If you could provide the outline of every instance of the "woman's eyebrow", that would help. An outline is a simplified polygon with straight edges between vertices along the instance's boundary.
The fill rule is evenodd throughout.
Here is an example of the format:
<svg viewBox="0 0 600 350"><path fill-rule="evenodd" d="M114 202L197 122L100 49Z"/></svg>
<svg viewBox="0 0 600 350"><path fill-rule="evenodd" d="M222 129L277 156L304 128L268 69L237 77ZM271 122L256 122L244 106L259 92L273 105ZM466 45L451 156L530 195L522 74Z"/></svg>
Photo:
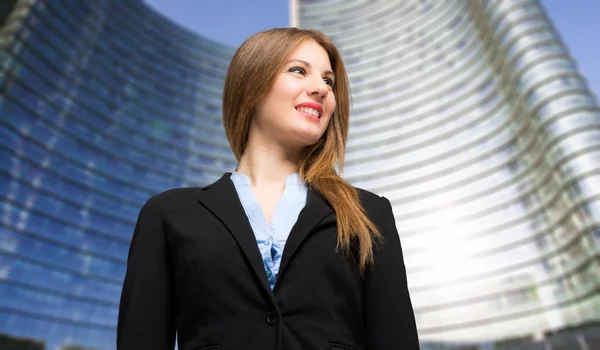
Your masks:
<svg viewBox="0 0 600 350"><path fill-rule="evenodd" d="M311 64L308 62L303 60L297 59L293 59L289 60L285 63L295 62L299 62L303 64L309 68L311 68ZM332 71L328 70L327 70L322 73L327 74L329 74L333 76L335 76L335 75Z"/></svg>

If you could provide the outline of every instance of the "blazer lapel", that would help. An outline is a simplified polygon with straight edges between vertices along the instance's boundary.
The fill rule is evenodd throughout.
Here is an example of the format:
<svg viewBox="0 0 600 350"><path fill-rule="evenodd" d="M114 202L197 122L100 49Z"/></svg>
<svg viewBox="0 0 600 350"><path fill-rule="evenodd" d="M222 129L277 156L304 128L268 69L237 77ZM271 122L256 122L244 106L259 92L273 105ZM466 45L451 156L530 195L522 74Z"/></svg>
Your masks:
<svg viewBox="0 0 600 350"><path fill-rule="evenodd" d="M198 198L199 202L215 215L231 233L235 239L248 260L258 279L270 295L272 295L270 286L266 275L263 261L252 228L237 194L235 187L230 178L231 173L226 173L218 181L211 185L204 188Z"/></svg>
<svg viewBox="0 0 600 350"><path fill-rule="evenodd" d="M300 246L302 242L306 239L316 226L323 222L323 220L327 218L334 213L333 209L325 199L316 191L309 187L306 206L301 211L297 220L290 233L285 245L278 275L277 280L280 280L289 262ZM277 288L277 281L275 288Z"/></svg>

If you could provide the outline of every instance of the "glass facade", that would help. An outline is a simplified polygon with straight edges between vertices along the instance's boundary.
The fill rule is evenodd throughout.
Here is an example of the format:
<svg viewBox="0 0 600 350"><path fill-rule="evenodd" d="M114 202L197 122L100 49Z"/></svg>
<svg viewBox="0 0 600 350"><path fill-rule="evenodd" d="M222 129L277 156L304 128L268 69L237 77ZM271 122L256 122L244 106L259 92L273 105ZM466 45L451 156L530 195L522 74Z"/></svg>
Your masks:
<svg viewBox="0 0 600 350"><path fill-rule="evenodd" d="M392 201L405 254L411 295L424 348L441 349L444 342L468 349L491 349L502 340L527 337L540 340L546 332L600 320L600 107L538 1L429 0L399 1L296 0L292 12L299 27L319 29L331 37L342 52L349 74L354 99L344 178L355 185L384 195ZM579 349L579 339L563 348ZM593 332L600 347L599 328Z"/></svg>
<svg viewBox="0 0 600 350"><path fill-rule="evenodd" d="M115 347L115 333L120 293L130 239L139 209L150 196L172 187L205 185L233 168L235 163L222 128L220 105L223 80L234 49L190 33L151 10L143 2L113 0L63 1L16 0L11 9L3 8L0 35L0 336L4 344L45 344L46 349L111 349Z"/></svg>

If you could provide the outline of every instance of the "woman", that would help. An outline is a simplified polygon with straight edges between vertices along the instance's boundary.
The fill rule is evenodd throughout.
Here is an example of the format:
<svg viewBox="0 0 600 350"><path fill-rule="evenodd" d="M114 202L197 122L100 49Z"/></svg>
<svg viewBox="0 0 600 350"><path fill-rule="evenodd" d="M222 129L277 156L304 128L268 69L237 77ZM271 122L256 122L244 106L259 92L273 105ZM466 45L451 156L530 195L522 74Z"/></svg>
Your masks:
<svg viewBox="0 0 600 350"><path fill-rule="evenodd" d="M239 162L238 168L207 187L169 190L150 199L141 210L131 244L119 315L117 342L119 349L173 349L176 332L179 349L270 350L355 349L384 350L419 349L417 332L408 289L401 248L390 203L387 199L349 185L336 173L335 166L342 168L349 123L349 87L344 65L337 50L329 39L317 31L286 28L261 32L248 39L234 55L226 77L223 98L224 127L232 149Z"/></svg>

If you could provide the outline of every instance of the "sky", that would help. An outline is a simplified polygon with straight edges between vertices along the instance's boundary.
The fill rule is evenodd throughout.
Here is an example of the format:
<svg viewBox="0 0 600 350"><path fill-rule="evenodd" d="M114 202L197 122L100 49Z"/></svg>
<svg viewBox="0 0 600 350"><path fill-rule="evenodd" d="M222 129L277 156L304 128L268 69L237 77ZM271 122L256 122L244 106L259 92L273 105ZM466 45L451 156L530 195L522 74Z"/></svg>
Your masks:
<svg viewBox="0 0 600 350"><path fill-rule="evenodd" d="M144 0L152 7L171 19L194 32L204 36L235 47L239 46L246 38L259 31L276 27L289 27L289 0L221 0L217 1L199 0ZM588 80L591 89L598 98L600 92L600 34L600 0L540 0L578 65L582 74Z"/></svg>

